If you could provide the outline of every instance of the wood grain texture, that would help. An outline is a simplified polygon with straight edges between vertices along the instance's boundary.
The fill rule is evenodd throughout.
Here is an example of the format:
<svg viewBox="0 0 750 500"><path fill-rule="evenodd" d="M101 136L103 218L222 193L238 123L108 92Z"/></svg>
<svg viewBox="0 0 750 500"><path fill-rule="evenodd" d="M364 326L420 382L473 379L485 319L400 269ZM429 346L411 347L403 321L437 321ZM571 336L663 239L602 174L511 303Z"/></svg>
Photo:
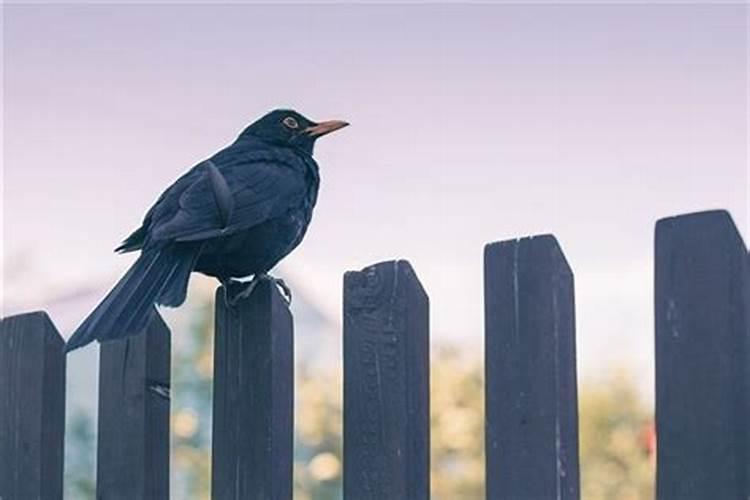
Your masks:
<svg viewBox="0 0 750 500"><path fill-rule="evenodd" d="M169 499L170 377L170 331L158 314L145 330L137 335L100 344L99 404L97 460L97 499Z"/></svg>
<svg viewBox="0 0 750 500"><path fill-rule="evenodd" d="M430 439L429 426L429 309L428 298L409 263L405 261L382 262L358 272L350 272L345 275L344 284L344 498L367 500L393 498L416 500L429 498Z"/></svg>
<svg viewBox="0 0 750 500"><path fill-rule="evenodd" d="M293 326L291 314L275 284L265 280L259 282L249 297L232 306L226 305L223 287L216 292L216 324L214 374L212 484L212 499L287 500L292 499L294 370L293 365Z"/></svg>
<svg viewBox="0 0 750 500"><path fill-rule="evenodd" d="M486 488L488 499L578 499L580 494L579 477L574 292L573 275L554 236L546 235L488 244L485 248L484 264L485 294Z"/></svg>
<svg viewBox="0 0 750 500"><path fill-rule="evenodd" d="M747 262L746 248L729 214L723 211L711 211L659 220L656 229L655 312L657 452L658 456L657 497L661 499L750 498L748 440L750 420L748 405L750 398L750 335L748 331Z"/></svg>
<svg viewBox="0 0 750 500"><path fill-rule="evenodd" d="M63 471L65 404L65 366L64 341L45 312L35 312L4 318L0 321L0 498L7 499L37 498L42 499L61 499L63 494Z"/></svg>

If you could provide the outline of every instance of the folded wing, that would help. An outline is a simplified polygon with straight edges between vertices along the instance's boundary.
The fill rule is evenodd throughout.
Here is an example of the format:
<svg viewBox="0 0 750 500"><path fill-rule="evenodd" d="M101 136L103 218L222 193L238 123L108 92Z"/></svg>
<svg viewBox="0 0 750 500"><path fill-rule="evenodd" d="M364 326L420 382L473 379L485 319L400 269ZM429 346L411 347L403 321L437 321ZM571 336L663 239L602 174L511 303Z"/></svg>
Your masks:
<svg viewBox="0 0 750 500"><path fill-rule="evenodd" d="M178 195L176 200L164 199L165 207L155 206L151 214L149 228L150 239L155 242L176 241L180 242L200 240L229 235L252 227L272 218L280 216L304 199L306 189L303 165L294 165L295 158L269 157L265 154L224 164L207 161L195 167L199 174L195 176L195 180Z"/></svg>

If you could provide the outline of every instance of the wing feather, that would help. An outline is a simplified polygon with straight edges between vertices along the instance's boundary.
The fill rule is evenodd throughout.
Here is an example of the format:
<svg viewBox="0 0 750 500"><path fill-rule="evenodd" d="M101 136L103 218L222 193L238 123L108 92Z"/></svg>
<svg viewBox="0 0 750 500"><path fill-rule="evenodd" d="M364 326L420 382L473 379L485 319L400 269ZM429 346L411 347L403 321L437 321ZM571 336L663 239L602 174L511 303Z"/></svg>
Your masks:
<svg viewBox="0 0 750 500"><path fill-rule="evenodd" d="M221 219L222 227L228 226L234 209L234 203L233 196L226 180L216 166L211 160L206 160L205 164L210 182L214 199Z"/></svg>

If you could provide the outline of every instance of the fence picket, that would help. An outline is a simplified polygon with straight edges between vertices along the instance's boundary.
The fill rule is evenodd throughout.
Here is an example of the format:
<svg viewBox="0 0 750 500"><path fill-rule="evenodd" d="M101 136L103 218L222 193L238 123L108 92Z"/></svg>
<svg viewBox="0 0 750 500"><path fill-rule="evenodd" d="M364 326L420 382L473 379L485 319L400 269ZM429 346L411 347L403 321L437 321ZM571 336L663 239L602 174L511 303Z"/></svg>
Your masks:
<svg viewBox="0 0 750 500"><path fill-rule="evenodd" d="M212 498L216 500L229 499L286 500L292 498L293 434L293 330L292 317L275 284L265 280L259 282L249 297L241 300L234 306L227 305L223 287L216 292L216 317L214 367L213 437L212 472Z"/></svg>
<svg viewBox="0 0 750 500"><path fill-rule="evenodd" d="M488 244L485 249L485 329L486 495L488 499L552 498L575 499L579 497L578 442L574 301L573 275L555 238L547 235Z"/></svg>
<svg viewBox="0 0 750 500"><path fill-rule="evenodd" d="M170 339L170 331L158 314L144 331L136 335L100 344L99 405L97 459L97 499L169 498Z"/></svg>
<svg viewBox="0 0 750 500"><path fill-rule="evenodd" d="M723 211L712 211L661 219L656 226L655 288L656 408L658 469L657 474L657 499L749 498L750 494L749 449L750 417L747 404L750 399L750 338L747 314L747 256L745 246L729 214Z"/></svg>
<svg viewBox="0 0 750 500"><path fill-rule="evenodd" d="M428 298L407 261L381 262L358 272L347 272L344 282L344 498L368 499L405 498L416 500L429 498L429 327Z"/></svg>
<svg viewBox="0 0 750 500"><path fill-rule="evenodd" d="M3 318L0 322L0 499L26 498L62 499L65 407L65 364L64 341L45 312L36 312Z"/></svg>

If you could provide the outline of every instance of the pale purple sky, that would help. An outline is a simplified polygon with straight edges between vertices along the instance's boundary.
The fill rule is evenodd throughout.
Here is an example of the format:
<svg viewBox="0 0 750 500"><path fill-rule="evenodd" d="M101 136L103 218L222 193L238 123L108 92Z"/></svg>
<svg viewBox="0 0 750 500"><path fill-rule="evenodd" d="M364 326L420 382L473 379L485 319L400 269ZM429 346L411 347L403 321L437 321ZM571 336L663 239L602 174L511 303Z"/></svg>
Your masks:
<svg viewBox="0 0 750 500"><path fill-rule="evenodd" d="M4 5L4 152L3 227L5 300L34 307L48 297L94 282L113 282L132 260L110 253L160 193L181 172L229 142L250 121L274 107L293 107L315 119L342 118L353 126L320 141L316 154L323 175L320 200L307 241L283 264L294 285L313 293L338 318L342 272L396 256L411 260L431 297L434 339L457 339L481 352L482 312L482 247L485 242L542 232L556 233L576 274L579 363L585 377L620 363L635 368L648 380L652 366L652 253L654 221L661 216L720 207L729 209L745 237L748 233L748 7L744 5L599 5L589 4L489 5L105 5Z"/></svg>

